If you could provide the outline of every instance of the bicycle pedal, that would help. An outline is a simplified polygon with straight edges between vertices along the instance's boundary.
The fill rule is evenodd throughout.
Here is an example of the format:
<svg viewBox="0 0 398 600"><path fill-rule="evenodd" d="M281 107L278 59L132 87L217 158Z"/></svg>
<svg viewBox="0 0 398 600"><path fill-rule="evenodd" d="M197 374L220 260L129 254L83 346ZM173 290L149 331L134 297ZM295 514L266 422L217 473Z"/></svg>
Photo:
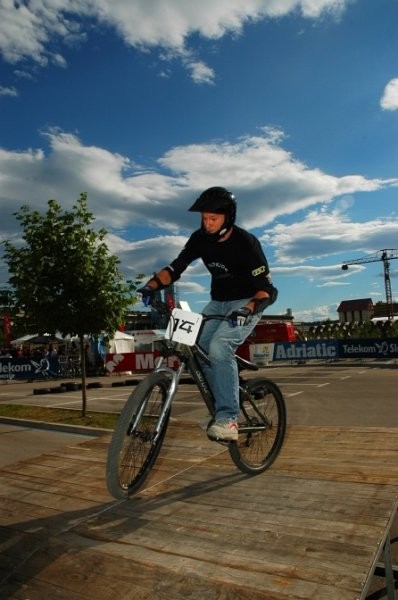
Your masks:
<svg viewBox="0 0 398 600"><path fill-rule="evenodd" d="M221 439L208 436L208 439L213 442L215 442L221 445L228 447L232 440L223 440Z"/></svg>

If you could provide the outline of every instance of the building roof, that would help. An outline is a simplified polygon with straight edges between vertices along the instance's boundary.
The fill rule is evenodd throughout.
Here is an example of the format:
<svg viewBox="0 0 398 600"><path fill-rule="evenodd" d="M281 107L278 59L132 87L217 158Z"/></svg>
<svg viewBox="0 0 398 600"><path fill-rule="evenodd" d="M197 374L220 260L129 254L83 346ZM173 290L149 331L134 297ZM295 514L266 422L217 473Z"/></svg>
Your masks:
<svg viewBox="0 0 398 600"><path fill-rule="evenodd" d="M337 312L362 311L366 310L367 311L372 311L374 307L373 302L371 298L365 298L361 299L347 300L342 301L337 309Z"/></svg>

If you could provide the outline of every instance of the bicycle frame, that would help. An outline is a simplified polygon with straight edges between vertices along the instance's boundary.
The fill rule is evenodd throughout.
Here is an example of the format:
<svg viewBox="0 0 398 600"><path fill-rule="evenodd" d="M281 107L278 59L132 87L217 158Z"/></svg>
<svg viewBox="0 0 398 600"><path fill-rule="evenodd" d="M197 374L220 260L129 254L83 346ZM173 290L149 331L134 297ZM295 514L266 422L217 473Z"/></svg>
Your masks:
<svg viewBox="0 0 398 600"><path fill-rule="evenodd" d="M169 344L165 344L161 356L156 359L153 372L157 372L164 373L169 376L171 380L163 406L154 437L154 441L163 429L163 425L178 387L181 376L185 369L187 370L194 380L197 386L210 415L214 417L215 411L215 399L202 368L200 364L199 357L204 362L210 365L210 361L208 355L201 347L199 342L191 346L185 344L180 342L172 342ZM180 361L178 368L174 369L163 365L164 358L171 355L176 356ZM241 432L249 432L264 430L270 425L261 418L263 424L255 427L243 428ZM200 340L200 333L206 321L211 319L226 320L226 318L220 315L205 315L198 336L198 340ZM258 370L257 366L236 356L237 361L241 360L247 368ZM240 396L245 393L242 380L240 378L239 389ZM247 398L255 411L261 417L255 405L248 394ZM142 418L140 413L137 418Z"/></svg>
<svg viewBox="0 0 398 600"><path fill-rule="evenodd" d="M197 317L181 321L183 334L178 331L175 339L166 335L160 355L156 360L154 368L129 397L122 411L113 433L108 453L106 472L108 489L115 498L124 499L137 490L151 469L160 451L167 428L172 402L185 369L190 374L197 386L211 416L215 415L215 400L205 373L204 365L210 365L209 357L200 345L201 328ZM284 439L286 423L286 411L283 396L275 383L264 377L245 380L239 376L240 417L238 423L238 432L244 435L236 441L213 440L227 447L233 462L243 472L251 475L260 473L271 466L280 450ZM237 367L257 371L259 367L236 355ZM179 364L172 368L165 364L164 359L172 356L178 358ZM225 320L225 316L212 316L207 317ZM197 325L196 329L188 330L191 325Z"/></svg>
<svg viewBox="0 0 398 600"><path fill-rule="evenodd" d="M174 348L168 347L165 356L172 352L181 362L176 370L163 365L164 355L160 356L155 363L154 372L163 372L171 377L171 382L169 386L160 421L162 421L164 416L171 405L174 396L177 390L181 376L186 368L194 380L207 407L211 415L214 415L215 400L199 362L197 356L199 356L205 361L209 363L209 360L205 352L197 345L190 347L180 344L176 344Z"/></svg>
<svg viewBox="0 0 398 600"><path fill-rule="evenodd" d="M194 346L188 346L178 342L170 346L166 346L161 356L155 362L154 372L163 372L171 377L171 382L168 390L161 417L159 420L160 430L167 412L171 405L174 396L177 390L181 376L185 368L193 378L197 386L210 415L214 416L215 410L215 399L202 368L199 359L210 365L210 361L207 354L197 342ZM176 370L163 365L164 357L174 355L180 360L180 365ZM203 319L202 328L206 321L211 319L226 320L221 316L211 315ZM258 369L258 367L246 361L244 361L247 368ZM241 384L243 381L239 384L240 394L245 393ZM240 359L236 357L237 361Z"/></svg>

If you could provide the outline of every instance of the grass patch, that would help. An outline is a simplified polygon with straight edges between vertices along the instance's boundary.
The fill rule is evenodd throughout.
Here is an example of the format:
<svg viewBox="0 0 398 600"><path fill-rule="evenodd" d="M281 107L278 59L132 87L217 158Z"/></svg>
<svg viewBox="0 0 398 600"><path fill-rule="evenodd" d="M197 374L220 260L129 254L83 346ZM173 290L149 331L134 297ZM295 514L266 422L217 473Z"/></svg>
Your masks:
<svg viewBox="0 0 398 600"><path fill-rule="evenodd" d="M7 417L54 423L58 423L79 426L87 426L97 428L114 429L118 414L97 412L88 412L84 418L80 410L51 408L27 405L5 404L0 404L0 417Z"/></svg>

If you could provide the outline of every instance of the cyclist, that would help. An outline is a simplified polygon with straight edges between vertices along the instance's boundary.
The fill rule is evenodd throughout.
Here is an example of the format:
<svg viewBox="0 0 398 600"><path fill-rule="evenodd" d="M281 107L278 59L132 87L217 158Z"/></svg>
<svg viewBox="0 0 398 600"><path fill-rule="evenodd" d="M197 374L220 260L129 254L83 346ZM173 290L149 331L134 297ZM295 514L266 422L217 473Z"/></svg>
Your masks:
<svg viewBox="0 0 398 600"><path fill-rule="evenodd" d="M192 233L185 246L175 260L157 273L138 291L146 305L150 304L155 292L178 280L183 272L194 260L201 258L211 275L211 300L202 312L206 315L224 315L229 321L210 320L205 323L199 344L208 354L212 367L203 364L203 369L215 399L215 417L208 423L207 434L210 439L225 441L238 440L239 390L239 380L237 364L234 356L237 348L251 332L259 320L264 309L275 301L278 293L271 280L268 264L259 241L254 235L235 225L236 213L236 201L234 195L223 187L210 187L199 196L188 211L201 212L201 227Z"/></svg>

